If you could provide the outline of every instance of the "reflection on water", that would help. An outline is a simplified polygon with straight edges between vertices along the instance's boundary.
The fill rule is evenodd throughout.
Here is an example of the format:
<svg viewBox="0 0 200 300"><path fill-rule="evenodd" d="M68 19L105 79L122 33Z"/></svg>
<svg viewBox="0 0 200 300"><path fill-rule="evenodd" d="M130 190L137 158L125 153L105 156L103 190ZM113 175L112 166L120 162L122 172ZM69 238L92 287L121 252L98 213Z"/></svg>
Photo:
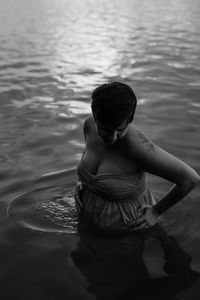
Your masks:
<svg viewBox="0 0 200 300"><path fill-rule="evenodd" d="M192 158L192 166L199 170L199 152L196 144L199 126L199 42L199 5L197 0L190 2L179 0L164 3L160 1L135 0L99 1L88 0L78 1L60 0L56 2L51 0L33 1L17 0L0 1L0 36L1 46L0 69L0 91L1 101L0 124L0 136L2 147L0 154L2 171L4 175L10 168L36 175L41 174L48 169L55 170L64 162L66 168L74 166L77 160L73 154L83 150L68 144L72 134L78 142L83 139L81 127L85 117L90 111L90 95L93 88L103 81L118 79L125 81L133 86L139 99L138 113L135 122L140 126L158 143L190 163ZM53 141L45 147L36 141L38 148L28 152L23 149L24 141L37 139L38 135ZM182 130L192 151L184 151L183 146L174 144L180 134ZM54 132L59 133L62 139L54 140ZM77 123L77 128L71 132L71 123ZM28 161L34 161L35 171ZM55 154L55 144L57 149Z"/></svg>
<svg viewBox="0 0 200 300"><path fill-rule="evenodd" d="M0 0L0 140L1 144L0 151L0 208L1 224L0 229L1 265L4 270L5 291L11 299L16 298L16 294L22 299L56 299L63 294L66 298L86 300L94 298L86 292L86 279L81 276L78 268L90 278L90 269L82 268L83 261L78 259L80 255L89 253L78 251L85 247L87 239L81 232L80 240L77 245L78 236L66 234L69 229L71 234L77 225L76 221L72 193L76 175L65 170L75 169L84 147L82 128L84 119L90 112L90 96L94 87L103 82L110 80L120 80L132 85L138 98L138 107L134 122L152 138L155 143L182 159L200 172L199 132L200 126L199 109L200 75L200 25L199 21L200 7L198 0L185 1L181 0L158 1L150 0L73 0ZM192 268L200 272L199 209L199 189L163 216L162 222L168 233L177 238L184 250L192 256ZM9 205L18 212L16 220L25 218L26 226L31 226L38 230L49 228L65 232L60 238L53 232L25 231L17 227L12 218L7 219L7 209ZM150 185L158 201L171 185L160 179L149 176ZM31 260L36 267L27 271L27 265ZM152 257L158 257L158 250L154 256L151 252L147 256L152 262ZM74 251L74 263L69 257L72 250ZM92 281L93 293L98 285ZM109 242L102 242L106 250ZM184 299L191 299L191 294L187 294ZM37 269L41 271L40 283ZM73 278L74 286L67 278ZM96 274L92 266L91 271ZM169 297L176 294L172 292Z"/></svg>
<svg viewBox="0 0 200 300"><path fill-rule="evenodd" d="M101 300L133 299L133 298L142 300L153 299L164 299L169 300L174 299L176 295L195 284L200 279L200 273L192 271L190 267L191 257L183 251L177 243L175 239L167 235L165 231L157 224L155 227L150 230L145 238L156 238L160 243L160 251L163 251L165 260L161 263L166 275L161 277L151 278L150 274L143 258L144 236L140 233L132 233L119 237L111 238L103 236L98 236L96 233L80 228L80 240L75 251L72 252L72 258L75 265L79 268L81 272L88 280L88 285L87 290L92 294L96 295L96 299ZM193 297L199 296L193 294ZM149 263L154 265L154 262Z"/></svg>
<svg viewBox="0 0 200 300"><path fill-rule="evenodd" d="M192 258L182 249L174 238L166 233L164 229L158 224L149 230L142 232L130 233L112 236L93 231L82 220L78 220L73 198L76 175L74 170L69 170L45 174L40 178L32 182L30 191L19 196L10 202L8 209L8 216L21 226L30 230L28 234L29 238L23 239L22 233L12 224L8 229L7 244L11 238L14 245L13 237L14 231L19 232L16 238L17 244L22 239L23 243L28 241L28 247L33 244L37 254L43 252L51 258L51 263L47 268L46 264L36 281L34 274L34 269L27 272L28 276L23 294L21 296L21 285L19 281L12 289L16 295L20 295L22 299L26 299L27 295L34 290L34 298L42 295L43 299L49 299L50 294L60 293L60 297L66 296L77 297L76 299L91 299L94 294L98 300L132 299L133 295L141 300L154 299L164 299L168 300L179 299L174 297L183 294L186 290L189 296L198 296L198 291L194 290L195 285L198 285L200 274L191 268ZM66 245L73 263L80 271L88 283L79 292L66 282L65 272L73 277L73 272L67 263L64 269L58 264L57 271L53 272L55 258L51 257L55 251L60 258L67 236L77 238L75 247L71 246L72 240ZM48 237L45 243L41 243L39 234L35 236L35 232L65 234L59 238L55 236ZM27 259L35 260L30 252L25 258L21 258L22 270ZM74 279L78 286L80 282L80 275L76 275ZM4 278L10 276L6 270ZM88 295L84 298L84 288ZM43 276L48 268L48 275ZM9 288L8 283L5 282L5 287ZM69 290L65 289L67 283ZM63 276L57 275L64 272ZM4 295L10 295L7 291ZM35 238L40 240L39 244ZM57 242L61 239L63 243ZM155 247L155 240L158 245ZM30 287L29 280L32 282Z"/></svg>

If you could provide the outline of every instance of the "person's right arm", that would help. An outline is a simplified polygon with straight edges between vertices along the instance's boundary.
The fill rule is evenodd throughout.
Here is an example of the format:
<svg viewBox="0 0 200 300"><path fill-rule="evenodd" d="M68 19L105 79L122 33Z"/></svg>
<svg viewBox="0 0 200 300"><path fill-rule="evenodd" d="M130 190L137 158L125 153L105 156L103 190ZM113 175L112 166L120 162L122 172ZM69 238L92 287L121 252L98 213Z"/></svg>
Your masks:
<svg viewBox="0 0 200 300"><path fill-rule="evenodd" d="M89 115L85 120L83 126L83 131L85 142L86 140L87 135L91 132L92 125L94 121L93 122L93 118L92 115Z"/></svg>

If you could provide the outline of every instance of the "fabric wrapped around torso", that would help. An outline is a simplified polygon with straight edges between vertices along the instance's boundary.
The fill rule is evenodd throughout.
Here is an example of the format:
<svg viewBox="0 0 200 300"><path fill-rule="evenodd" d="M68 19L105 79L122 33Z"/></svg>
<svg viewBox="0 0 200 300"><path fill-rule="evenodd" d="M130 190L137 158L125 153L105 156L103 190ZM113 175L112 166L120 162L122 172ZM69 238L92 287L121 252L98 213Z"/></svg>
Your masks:
<svg viewBox="0 0 200 300"><path fill-rule="evenodd" d="M76 191L75 195L76 205L79 215L83 216L88 222L101 229L120 230L131 230L132 223L135 220L142 205L146 204L151 205L155 204L155 200L147 184L146 178L146 174L142 172L126 174L115 174L107 173L94 175L89 172L84 165L83 161L81 160L77 169L78 177Z"/></svg>

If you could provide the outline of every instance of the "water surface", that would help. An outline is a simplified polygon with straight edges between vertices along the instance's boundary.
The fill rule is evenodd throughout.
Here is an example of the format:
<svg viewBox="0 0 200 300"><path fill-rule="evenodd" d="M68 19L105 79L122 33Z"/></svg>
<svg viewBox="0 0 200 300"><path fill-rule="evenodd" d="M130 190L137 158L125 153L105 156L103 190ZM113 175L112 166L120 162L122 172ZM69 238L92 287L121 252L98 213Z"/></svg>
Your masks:
<svg viewBox="0 0 200 300"><path fill-rule="evenodd" d="M76 176L76 167L84 147L82 127L85 118L90 112L90 96L94 87L106 81L115 80L124 81L134 87L139 103L134 123L149 135L155 143L182 159L200 173L199 133L200 129L200 104L199 100L200 84L200 25L199 21L200 7L198 0L185 1L179 0L164 2L160 0L98 0L76 0L72 1L66 0L0 0L0 144L1 224L0 231L2 278L3 285L2 292L4 299L61 299L65 297L72 299L96 299L94 289L88 291L88 270L95 274L95 270L83 267L85 240L77 232L77 224L73 199L73 192ZM200 260L199 189L197 189L165 215L162 220L168 233L174 236L192 259L191 267L200 273ZM7 214L8 207L13 204L12 200L27 192L24 202L29 200L33 194L39 213L31 216L31 224L17 222ZM155 278L166 275L161 266L162 253L156 243L149 242L145 258L151 277ZM171 185L162 179L149 176L150 185L158 200ZM199 299L199 287L198 282L184 290L179 289L176 293L177 299ZM26 212L19 204L18 211L26 216ZM76 249L78 254L72 254Z"/></svg>

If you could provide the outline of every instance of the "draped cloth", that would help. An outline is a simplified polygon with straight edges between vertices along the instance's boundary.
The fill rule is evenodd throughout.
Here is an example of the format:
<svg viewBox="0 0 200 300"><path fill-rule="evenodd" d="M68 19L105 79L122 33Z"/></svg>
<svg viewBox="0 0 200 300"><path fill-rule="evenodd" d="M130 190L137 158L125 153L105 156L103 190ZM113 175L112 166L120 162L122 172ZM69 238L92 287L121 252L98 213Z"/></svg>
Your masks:
<svg viewBox="0 0 200 300"><path fill-rule="evenodd" d="M106 173L94 175L90 173L84 165L83 159L81 160L76 171L78 176L75 197L75 201L78 212L85 220L97 228L118 231L123 230L131 230L132 224L136 218L140 210L142 205L146 204L151 205L155 205L155 200L148 186L145 172L140 172L125 174L116 174Z"/></svg>

